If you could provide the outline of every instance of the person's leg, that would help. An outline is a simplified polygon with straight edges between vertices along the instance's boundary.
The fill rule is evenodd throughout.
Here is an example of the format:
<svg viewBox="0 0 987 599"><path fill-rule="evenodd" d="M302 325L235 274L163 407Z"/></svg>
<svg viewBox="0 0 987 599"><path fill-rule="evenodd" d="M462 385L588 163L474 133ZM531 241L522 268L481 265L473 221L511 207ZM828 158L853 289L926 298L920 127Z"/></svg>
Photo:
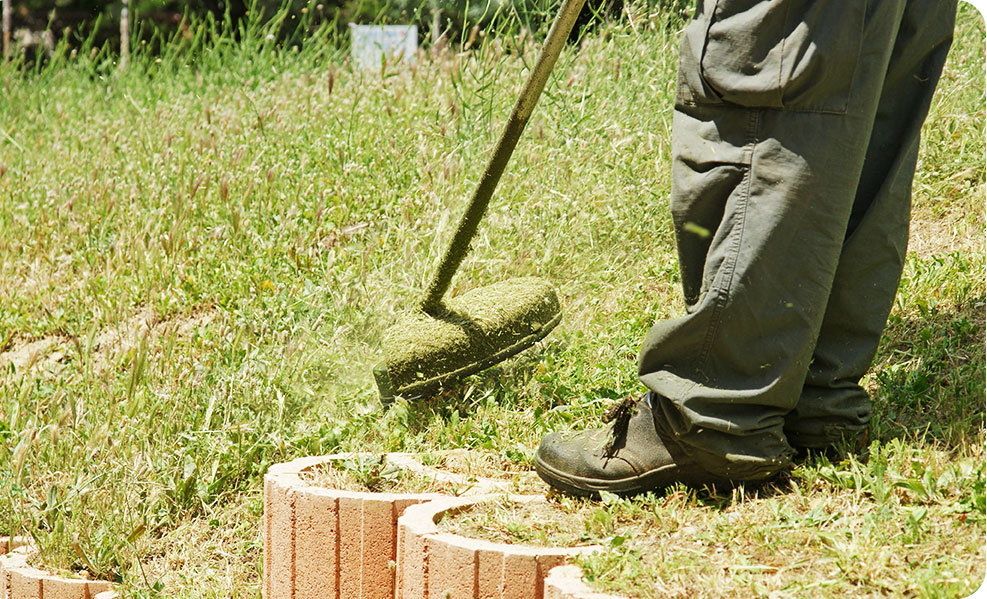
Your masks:
<svg viewBox="0 0 987 599"><path fill-rule="evenodd" d="M673 135L673 210L688 313L683 317L655 324L645 340L639 359L639 377L651 391L643 401L623 403L608 428L546 435L536 454L535 469L549 484L571 492L593 492L604 489L625 492L662 488L675 482L694 484L766 479L788 465L792 449L783 432L784 417L797 406L823 321L850 223L855 218L854 203L890 57L904 10L905 0L869 0L860 2L704 0L683 37Z"/></svg>
<svg viewBox="0 0 987 599"><path fill-rule="evenodd" d="M673 123L673 209L688 315L656 324L647 335L639 358L639 376L652 393L657 424L710 473L749 481L769 476L788 466L791 450L783 431L784 418L798 403L836 274L882 88L905 3L899 0L874 0L870 2L728 2L704 3L707 7L685 32L681 51L679 96Z"/></svg>
<svg viewBox="0 0 987 599"><path fill-rule="evenodd" d="M821 328L799 402L785 420L785 432L793 446L818 449L834 446L844 440L863 443L870 415L870 398L858 383L871 364L897 290L907 245L912 181L918 152L919 136L951 42L956 10L956 0L910 2L906 9L890 61L844 244Z"/></svg>

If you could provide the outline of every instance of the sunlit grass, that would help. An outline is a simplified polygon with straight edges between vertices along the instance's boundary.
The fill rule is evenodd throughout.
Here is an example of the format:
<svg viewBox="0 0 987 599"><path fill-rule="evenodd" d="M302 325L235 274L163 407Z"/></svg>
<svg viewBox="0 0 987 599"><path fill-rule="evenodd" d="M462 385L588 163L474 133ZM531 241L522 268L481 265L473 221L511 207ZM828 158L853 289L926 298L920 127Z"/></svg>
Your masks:
<svg viewBox="0 0 987 599"><path fill-rule="evenodd" d="M438 403L378 410L370 371L382 331L418 300L522 82L536 48L525 38L503 37L472 51L421 57L414 69L354 72L334 44L308 40L296 50L270 42L259 28L239 44L202 26L159 58L137 53L130 69L120 72L104 54L67 56L35 74L0 65L0 425L0 534L31 534L42 549L39 562L121 580L128 593L203 597L256 596L260 562L260 479L268 465L294 457L345 450L406 451L474 447L526 465L543 433L560 428L595 425L610 399L640 390L635 374L638 344L652 321L683 309L668 207L670 122L678 23L640 13L633 21L604 27L564 54L494 199L473 251L453 285L456 293L512 276L538 275L556 282L563 299L564 321L547 340L518 358L476 378ZM965 6L955 46L925 132L916 184L912 247L895 310L867 386L877 398L872 437L902 480L928 486L913 460L934 472L932 496L906 486L878 499L870 489L877 465L807 463L776 494L720 501L683 493L647 505L663 523L686 517L710 542L667 537L661 565L635 561L666 582L658 597L695 592L685 581L709 575L735 596L790 580L757 566L774 547L773 532L784 526L810 550L837 554L812 594L836 597L858 588L875 595L963 596L983 579L983 505L984 313L984 23ZM626 585L626 571L606 561L585 564L603 584ZM730 543L730 564L748 565L740 577L712 571L716 546ZM843 513L835 519L809 522L813 500ZM908 556L941 553L948 542L957 555L914 565ZM867 562L903 543L910 547L899 558ZM946 484L938 478L967 468L970 481ZM632 515L636 508L617 502L605 509Z"/></svg>

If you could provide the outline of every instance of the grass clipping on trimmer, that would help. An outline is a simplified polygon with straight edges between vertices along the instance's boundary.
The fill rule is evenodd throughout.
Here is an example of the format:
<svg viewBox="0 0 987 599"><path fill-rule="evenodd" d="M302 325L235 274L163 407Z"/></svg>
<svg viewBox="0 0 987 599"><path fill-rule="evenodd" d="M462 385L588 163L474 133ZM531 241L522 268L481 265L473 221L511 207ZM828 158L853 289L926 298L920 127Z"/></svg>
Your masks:
<svg viewBox="0 0 987 599"><path fill-rule="evenodd" d="M375 370L382 400L388 401L395 396L411 399L437 391L446 383L480 371L518 353L541 339L556 326L561 318L559 299L554 287L545 280L533 277L504 280L466 293L445 302L445 311L433 316L420 311L411 314L385 332L382 346L385 362Z"/></svg>

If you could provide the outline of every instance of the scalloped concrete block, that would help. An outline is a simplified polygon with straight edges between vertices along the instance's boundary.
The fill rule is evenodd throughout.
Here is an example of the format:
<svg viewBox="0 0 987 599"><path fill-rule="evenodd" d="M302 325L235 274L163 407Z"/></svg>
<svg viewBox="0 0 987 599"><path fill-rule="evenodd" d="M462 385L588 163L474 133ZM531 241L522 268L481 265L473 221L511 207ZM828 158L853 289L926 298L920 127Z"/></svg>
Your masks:
<svg viewBox="0 0 987 599"><path fill-rule="evenodd" d="M4 550L4 554L0 556L0 599L8 599L11 595L11 573L14 568L27 567L26 556L23 552L11 553ZM10 549L6 539L4 539L5 549Z"/></svg>
<svg viewBox="0 0 987 599"><path fill-rule="evenodd" d="M500 551L482 548L477 551L477 599L498 599L502 597L503 567L502 557Z"/></svg>
<svg viewBox="0 0 987 599"><path fill-rule="evenodd" d="M475 497L453 498L448 497L409 507L398 520L399 551L398 599L544 599L544 580L552 568L565 563L571 556L601 549L597 546L570 548L553 548L503 544L439 532L435 524L444 514L469 508L499 496L488 495ZM514 501L545 501L542 496L512 496Z"/></svg>
<svg viewBox="0 0 987 599"><path fill-rule="evenodd" d="M109 583L102 581L93 581L78 579L68 579L51 576L46 576L41 578L41 599L93 599L94 595L110 590Z"/></svg>
<svg viewBox="0 0 987 599"><path fill-rule="evenodd" d="M337 542L339 559L338 564L340 597L361 597L362 545L363 522L362 513L362 498L345 496L338 497L338 515L340 522L347 523L340 526Z"/></svg>
<svg viewBox="0 0 987 599"><path fill-rule="evenodd" d="M267 599L394 599L397 547L397 520L406 507L436 498L438 494L403 494L355 492L321 488L309 484L301 478L300 474L319 465L353 456L350 454L305 458L273 466L265 476L263 596Z"/></svg>
<svg viewBox="0 0 987 599"><path fill-rule="evenodd" d="M400 497L394 493L372 498L365 498L362 502L362 540L360 568L361 574L361 597L370 597L393 598L394 594L396 559L396 542L397 520L400 515L396 510L395 503Z"/></svg>
<svg viewBox="0 0 987 599"><path fill-rule="evenodd" d="M42 595L42 577L46 575L46 572L27 567L16 567L9 570L10 580L9 584L8 599L41 599Z"/></svg>
<svg viewBox="0 0 987 599"><path fill-rule="evenodd" d="M265 562L265 576L264 585L267 599L292 599L293 593L295 554L295 494L289 474L270 480L265 480L265 513L266 531L264 544L266 557L270 559Z"/></svg>
<svg viewBox="0 0 987 599"><path fill-rule="evenodd" d="M58 577L41 570L31 567L27 563L27 559L34 550L21 538L10 539L5 537L0 539L0 599L94 599L97 594L102 594L101 599L114 599L110 582Z"/></svg>
<svg viewBox="0 0 987 599"><path fill-rule="evenodd" d="M339 574L336 566L338 562L338 545L332 542L339 537L339 521L337 503L338 499L330 494L312 492L300 495L296 500L295 525L295 545L297 554L314 557L307 562L307 568L295 569L296 594L303 597L314 597L321 593L336 597L339 593Z"/></svg>
<svg viewBox="0 0 987 599"><path fill-rule="evenodd" d="M429 556L425 547L425 537L415 531L408 531L409 527L400 525L401 521L399 517L398 535L397 584L397 599L404 599L414 597L426 597L428 592L427 582L428 560Z"/></svg>

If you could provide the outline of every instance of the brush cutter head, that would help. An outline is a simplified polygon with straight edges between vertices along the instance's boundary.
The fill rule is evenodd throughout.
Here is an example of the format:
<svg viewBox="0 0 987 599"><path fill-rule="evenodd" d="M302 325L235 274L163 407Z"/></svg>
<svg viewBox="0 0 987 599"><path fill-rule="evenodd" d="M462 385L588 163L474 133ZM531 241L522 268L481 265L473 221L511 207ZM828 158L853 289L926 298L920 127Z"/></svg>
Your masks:
<svg viewBox="0 0 987 599"><path fill-rule="evenodd" d="M434 315L419 311L409 315L385 332L382 344L384 359L374 370L381 401L386 404L398 396L407 399L416 399L436 393L449 383L492 366L522 351L547 335L560 322L561 314L558 296L552 285L542 279L531 277L512 279L476 289L446 301L443 309Z"/></svg>

